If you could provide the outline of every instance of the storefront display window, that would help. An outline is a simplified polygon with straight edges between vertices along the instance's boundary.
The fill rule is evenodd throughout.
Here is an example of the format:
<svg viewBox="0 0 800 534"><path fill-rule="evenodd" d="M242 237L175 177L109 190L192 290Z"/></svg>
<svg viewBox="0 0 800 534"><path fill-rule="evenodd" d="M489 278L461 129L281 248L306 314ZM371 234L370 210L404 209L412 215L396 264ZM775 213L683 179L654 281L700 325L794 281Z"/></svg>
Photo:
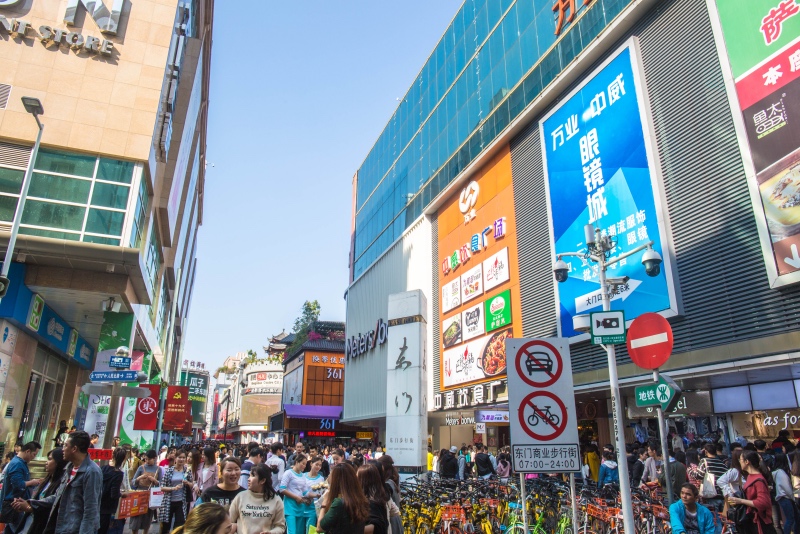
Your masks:
<svg viewBox="0 0 800 534"><path fill-rule="evenodd" d="M38 345L26 395L22 420L19 431L17 441L24 443L35 441L44 444L51 441L56 430L58 414L63 394L63 386L67 372L67 363L63 361L43 345Z"/></svg>

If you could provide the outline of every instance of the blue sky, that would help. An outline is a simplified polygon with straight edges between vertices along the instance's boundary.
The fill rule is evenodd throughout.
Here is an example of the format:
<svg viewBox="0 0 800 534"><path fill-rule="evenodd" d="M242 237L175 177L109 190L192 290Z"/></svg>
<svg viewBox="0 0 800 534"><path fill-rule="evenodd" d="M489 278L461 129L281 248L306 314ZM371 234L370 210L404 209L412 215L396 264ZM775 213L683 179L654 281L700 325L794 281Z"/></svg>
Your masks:
<svg viewBox="0 0 800 534"><path fill-rule="evenodd" d="M260 348L283 328L289 331L305 300L319 300L324 320L345 320L344 292L347 287L352 178L404 94L460 6L462 0L405 0L401 2L354 0L223 0L215 2L214 30L204 212L198 246L198 267L183 359L204 361L212 370L237 351Z"/></svg>

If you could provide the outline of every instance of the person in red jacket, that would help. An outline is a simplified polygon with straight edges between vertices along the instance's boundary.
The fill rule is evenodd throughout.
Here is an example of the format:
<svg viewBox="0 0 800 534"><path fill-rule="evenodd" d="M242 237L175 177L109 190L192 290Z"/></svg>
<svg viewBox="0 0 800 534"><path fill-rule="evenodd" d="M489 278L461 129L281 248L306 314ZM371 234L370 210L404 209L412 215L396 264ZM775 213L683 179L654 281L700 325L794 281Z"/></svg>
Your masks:
<svg viewBox="0 0 800 534"><path fill-rule="evenodd" d="M772 475L761 464L760 455L754 451L744 451L739 458L742 472L746 474L746 481L743 487L745 498L729 497L729 505L744 505L748 507L748 511L745 522L736 526L741 534L776 534L772 518L772 507L768 481Z"/></svg>

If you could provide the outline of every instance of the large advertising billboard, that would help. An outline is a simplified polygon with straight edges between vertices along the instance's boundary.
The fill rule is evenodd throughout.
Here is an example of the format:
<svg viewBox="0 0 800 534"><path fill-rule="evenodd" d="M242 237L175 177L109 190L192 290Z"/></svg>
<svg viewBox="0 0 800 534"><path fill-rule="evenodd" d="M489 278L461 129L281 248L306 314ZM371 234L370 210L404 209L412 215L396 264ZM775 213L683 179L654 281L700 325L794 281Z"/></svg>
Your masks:
<svg viewBox="0 0 800 534"><path fill-rule="evenodd" d="M206 425L206 413L208 396L209 376L208 372L182 371L181 383L189 388L188 394L191 406L192 420L194 424Z"/></svg>
<svg viewBox="0 0 800 534"><path fill-rule="evenodd" d="M505 339L521 335L521 304L517 255L516 223L511 168L510 150L506 147L472 177L471 181L442 206L437 215L438 221L441 344L440 389L444 391L504 379L506 374Z"/></svg>
<svg viewBox="0 0 800 534"><path fill-rule="evenodd" d="M571 252L586 253L584 226L591 223L616 243L608 261L651 241L664 260L661 276L648 277L641 263L643 251L612 264L606 273L610 277L630 277L611 298L611 309L624 310L627 321L647 312L660 312L670 316L678 313L660 183L655 163L655 151L644 91L643 78L635 40L631 39L539 122L545 162L545 181L553 256ZM568 281L555 283L559 337L572 337L580 334L573 327L573 317L603 310L597 264L585 257L563 256L569 267Z"/></svg>
<svg viewBox="0 0 800 534"><path fill-rule="evenodd" d="M800 3L796 0L751 0L747 2L732 0L708 0L709 9L719 15L712 18L722 65L729 65L732 78L727 80L755 215L758 222L761 242L771 287L776 287L800 281L800 137Z"/></svg>

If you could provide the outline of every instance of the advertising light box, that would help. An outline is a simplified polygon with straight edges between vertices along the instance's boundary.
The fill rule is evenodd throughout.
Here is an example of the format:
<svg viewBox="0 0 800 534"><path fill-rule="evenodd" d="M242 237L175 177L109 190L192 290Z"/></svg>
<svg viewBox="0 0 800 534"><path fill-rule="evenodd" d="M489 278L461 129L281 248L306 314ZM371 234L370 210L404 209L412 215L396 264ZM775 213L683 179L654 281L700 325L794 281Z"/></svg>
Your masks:
<svg viewBox="0 0 800 534"><path fill-rule="evenodd" d="M667 312L667 316L678 314L659 181L656 169L653 142L635 41L631 40L540 122L544 155L552 256L569 252L586 253L584 226L590 223L617 242L609 260L651 241L664 260L661 275L648 277L641 263L642 251L608 267L608 277L631 277L612 298L611 309L624 310L626 319L631 320L644 312ZM584 258L565 256L563 260L569 264L569 277L565 283L556 283L558 330L561 337L572 337L579 334L573 328L573 316L603 310L597 264Z"/></svg>

